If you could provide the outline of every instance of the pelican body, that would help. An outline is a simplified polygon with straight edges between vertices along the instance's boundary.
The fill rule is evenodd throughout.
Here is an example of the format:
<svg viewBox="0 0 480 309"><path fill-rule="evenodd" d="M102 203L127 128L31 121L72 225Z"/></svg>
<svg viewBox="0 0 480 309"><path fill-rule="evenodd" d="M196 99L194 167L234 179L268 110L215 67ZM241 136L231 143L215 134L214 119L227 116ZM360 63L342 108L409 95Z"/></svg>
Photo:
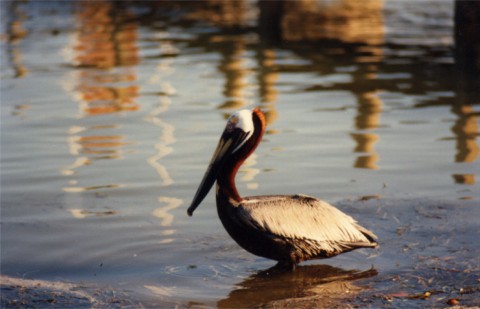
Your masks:
<svg viewBox="0 0 480 309"><path fill-rule="evenodd" d="M311 259L327 258L359 248L374 248L378 246L375 234L359 225L354 219L327 203L316 198L304 195L276 195L241 197L236 189L235 176L240 166L253 152L259 144L265 130L266 122L263 112L256 108L252 110L241 110L231 115L199 187L187 212L191 216L216 181L216 199L218 215L226 231L242 248L255 255L278 261L279 266L295 269L296 264Z"/></svg>

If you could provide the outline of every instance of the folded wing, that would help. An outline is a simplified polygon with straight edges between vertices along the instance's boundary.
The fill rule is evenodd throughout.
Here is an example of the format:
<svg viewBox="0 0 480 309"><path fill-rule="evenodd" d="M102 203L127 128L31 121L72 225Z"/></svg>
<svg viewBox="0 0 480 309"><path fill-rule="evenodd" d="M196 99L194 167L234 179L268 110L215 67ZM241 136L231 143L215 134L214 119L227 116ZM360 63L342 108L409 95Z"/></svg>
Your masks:
<svg viewBox="0 0 480 309"><path fill-rule="evenodd" d="M378 245L376 241L377 237L371 232L357 224L355 220L329 204L316 198L303 195L283 196L268 196L250 197L241 202L238 208L239 219L251 228L258 229L271 234L272 237L279 237L285 239L295 239L317 243L324 251L339 252L361 247L374 247Z"/></svg>

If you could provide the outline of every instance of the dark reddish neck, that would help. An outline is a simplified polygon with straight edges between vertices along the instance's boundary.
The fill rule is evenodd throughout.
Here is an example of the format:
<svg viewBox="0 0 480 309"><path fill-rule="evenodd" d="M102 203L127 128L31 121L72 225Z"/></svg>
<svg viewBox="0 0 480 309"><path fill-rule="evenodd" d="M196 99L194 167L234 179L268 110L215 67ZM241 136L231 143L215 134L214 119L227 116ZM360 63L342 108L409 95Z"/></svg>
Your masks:
<svg viewBox="0 0 480 309"><path fill-rule="evenodd" d="M254 132L247 142L235 153L230 156L225 163L217 178L218 189L217 196L220 194L225 196L230 199L233 199L239 203L242 199L237 190L235 183L235 177L240 167L247 158L251 155L258 145L262 137L265 130L265 123L266 123L264 115L259 109L254 109L253 114Z"/></svg>
<svg viewBox="0 0 480 309"><path fill-rule="evenodd" d="M246 158L241 161L236 161L230 157L229 160L225 164L217 178L218 190L217 195L221 194L236 201L240 202L242 199L239 194L236 187L235 180L236 175L239 168Z"/></svg>

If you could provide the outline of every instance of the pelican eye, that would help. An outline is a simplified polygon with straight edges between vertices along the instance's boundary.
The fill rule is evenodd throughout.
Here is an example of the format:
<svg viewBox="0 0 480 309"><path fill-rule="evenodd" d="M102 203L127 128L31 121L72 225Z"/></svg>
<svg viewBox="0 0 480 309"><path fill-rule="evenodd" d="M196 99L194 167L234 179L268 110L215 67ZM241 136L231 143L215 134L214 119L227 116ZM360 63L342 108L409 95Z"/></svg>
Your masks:
<svg viewBox="0 0 480 309"><path fill-rule="evenodd" d="M227 124L226 129L228 132L231 132L236 128L239 121L238 116L234 115L232 115L228 120Z"/></svg>

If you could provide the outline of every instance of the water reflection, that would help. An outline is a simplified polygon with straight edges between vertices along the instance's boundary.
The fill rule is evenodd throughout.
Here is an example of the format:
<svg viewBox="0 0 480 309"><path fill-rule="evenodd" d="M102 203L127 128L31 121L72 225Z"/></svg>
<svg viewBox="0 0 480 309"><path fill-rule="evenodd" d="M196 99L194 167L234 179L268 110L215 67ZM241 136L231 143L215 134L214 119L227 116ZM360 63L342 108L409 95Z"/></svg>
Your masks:
<svg viewBox="0 0 480 309"><path fill-rule="evenodd" d="M165 121L160 116L160 114L168 110L171 103L170 98L166 96L161 96L160 105L149 113L146 120L161 128L162 133L157 144L155 144L156 154L148 158L147 161L155 170L162 180L161 187L166 187L171 186L174 182L166 167L162 162L163 158L170 154L174 149L170 146L175 142L174 131L174 127ZM162 206L155 209L152 213L153 216L160 219L160 226L167 228L161 231L161 235L165 237L159 243L170 243L174 241L173 235L175 234L176 230L172 228L174 217L174 215L170 212L182 205L183 200L175 197L167 196L159 196L158 203ZM174 93L170 84L165 84L163 93Z"/></svg>
<svg viewBox="0 0 480 309"><path fill-rule="evenodd" d="M162 186L169 186L174 182L167 169L161 162L161 159L170 154L174 150L170 145L175 142L174 133L174 127L160 118L159 115L167 110L171 103L171 99L163 95L160 100L160 105L149 113L146 120L161 128L163 134L160 136L160 140L156 145L155 143L156 154L148 158L147 162L152 166L161 178L162 182Z"/></svg>
<svg viewBox="0 0 480 309"><path fill-rule="evenodd" d="M457 151L455 157L455 162L464 163L471 163L477 161L480 153L480 148L477 140L480 135L478 113L476 113L472 105L457 104L453 106L452 111L457 115L457 119L451 129L455 136ZM476 183L475 176L476 175L468 173L469 174L457 174L453 175L455 183L462 184L472 185Z"/></svg>
<svg viewBox="0 0 480 309"><path fill-rule="evenodd" d="M77 12L76 16L78 25L78 29L75 48L77 54L75 58L79 66L88 67L104 68L106 69L118 66L129 66L138 64L139 59L138 50L136 46L137 36L137 27L134 16L123 3L119 2L103 0L105 1L83 1L79 4L80 8Z"/></svg>
<svg viewBox="0 0 480 309"><path fill-rule="evenodd" d="M454 31L455 45L455 69L457 77L456 82L457 97L458 103L463 105L472 104L478 104L480 101L480 41L477 39L471 39L480 37L480 29L479 25L480 15L480 8L477 2L471 1L455 1L454 9L455 13L454 17L455 23Z"/></svg>
<svg viewBox="0 0 480 309"><path fill-rule="evenodd" d="M357 97L357 115L354 120L356 131L350 135L357 145L354 149L354 153L364 153L357 157L353 167L360 168L377 169L378 155L375 151L374 146L380 138L374 131L378 127L383 104L378 94L378 78L379 65L384 59L384 53L382 45L385 41L385 29L383 17L383 0L365 2L345 0L335 1L320 1L304 0L294 2L286 1L276 5L261 3L260 9L269 10L276 9L279 16L273 18L279 23L278 30L283 41L312 41L311 47L303 50L294 48L304 59L311 59L314 68L323 78L324 83L305 89L309 91L334 90L348 90ZM353 80L344 83L338 78L342 72L337 64L342 64L346 67L351 66L345 73L349 73ZM324 39L340 40L342 44L334 44ZM312 69L301 66L298 71L308 71ZM272 19L271 13L261 13L261 17L269 14Z"/></svg>
<svg viewBox="0 0 480 309"><path fill-rule="evenodd" d="M210 39L215 42L220 49L222 56L222 60L219 65L218 70L224 74L225 78L225 82L223 94L225 98L225 102L218 107L224 109L239 109L248 104L247 101L248 94L247 90L250 85L248 79L251 72L247 67L245 53L246 55L246 43L244 37L240 36L233 38L226 36L216 36Z"/></svg>
<svg viewBox="0 0 480 309"><path fill-rule="evenodd" d="M79 102L82 114L88 116L125 111L134 111L140 109L135 100L138 95L139 86L135 84L137 78L135 66L139 61L138 50L136 46L137 28L133 14L123 7L121 2L99 1L82 1L76 15L78 27L74 41L72 63L79 68L75 75L76 80L72 90Z"/></svg>
<svg viewBox="0 0 480 309"><path fill-rule="evenodd" d="M172 104L171 97L176 94L176 89L167 81L169 76L175 72L175 69L171 66L172 62L169 58L160 57L153 75L149 79L147 83L160 86L159 100L159 104L151 110L145 118L146 121L158 127L161 131L158 141L154 144L155 153L147 159L147 163L154 169L161 179L161 187L168 187L174 184L174 180L170 174L163 160L174 151L172 146L176 141L174 134L175 129L173 125L167 122L163 114L167 112ZM174 216L171 212L182 205L183 199L171 196L163 195L158 197L158 202L161 206L152 211L152 215L160 220L160 225L165 228L161 232L162 239L160 241L161 244L171 243L175 240L174 235L177 230L173 228ZM175 50L170 41L166 40L162 40L159 47L163 50ZM163 194L168 194L166 189ZM161 46L168 46L166 48Z"/></svg>
<svg viewBox="0 0 480 309"><path fill-rule="evenodd" d="M314 40L325 39L340 39L345 42L351 43L355 42L376 45L383 43L384 28L382 11L383 7L383 0L377 0L364 1L352 0L324 1L310 0L303 0L299 1L285 1L282 10L283 15L281 21L282 39L289 41Z"/></svg>
<svg viewBox="0 0 480 309"><path fill-rule="evenodd" d="M158 201L162 206L155 209L152 213L153 216L160 219L160 225L165 228L160 233L163 237L160 242L161 244L172 243L175 239L173 238L176 231L176 229L172 228L173 223L174 219L174 215L170 212L182 205L183 201L180 199L171 197L159 196Z"/></svg>
<svg viewBox="0 0 480 309"><path fill-rule="evenodd" d="M347 294L362 289L357 286L353 285L352 281L358 279L371 277L377 275L377 270L371 269L366 271L346 270L327 265L309 265L307 266L300 266L293 272L285 272L272 269L254 274L237 285L236 289L230 292L228 297L217 302L218 308L247 308L261 306L295 307L304 306L306 301L312 301L307 306L316 306L320 303L325 305L333 299L341 300Z"/></svg>
<svg viewBox="0 0 480 309"><path fill-rule="evenodd" d="M114 215L117 213L116 212L112 210L100 211L93 211L82 209L69 209L70 212L73 217L77 219L83 219L92 216L100 217L101 216L107 216Z"/></svg>
<svg viewBox="0 0 480 309"><path fill-rule="evenodd" d="M79 174L78 169L84 167L91 165L98 160L115 159L122 159L122 148L130 143L125 141L125 136L118 135L102 134L102 131L110 131L118 127L117 125L100 125L98 126L82 127L74 126L70 127L69 132L68 143L69 153L76 159L71 165L64 167L61 171L62 174L70 177L69 186L62 189L66 192L79 192L120 187L120 184L112 184L88 186L78 186L79 181L71 177Z"/></svg>
<svg viewBox="0 0 480 309"><path fill-rule="evenodd" d="M76 29L71 41L71 45L64 48L63 55L72 65L73 69L67 79L63 81L64 89L72 95L78 103L79 111L79 119L93 116L106 115L119 112L136 111L140 107L136 101L139 91L135 66L139 61L138 50L136 46L137 30L134 15L121 3L106 1L80 1L75 11L76 23ZM125 152L124 148L133 143L117 132L122 126L103 122L91 126L92 121L79 120L80 124L71 126L68 131L68 144L69 152L75 159L72 164L63 168L60 172L69 178L67 187L62 188L64 192L73 193L89 191L97 191L122 187L120 183L111 183L110 179L101 184L86 185L92 180L99 182L98 177L79 176L80 169L93 165L101 160L115 160L122 159ZM96 213L79 208L71 209L72 215L77 218L82 218Z"/></svg>
<svg viewBox="0 0 480 309"><path fill-rule="evenodd" d="M455 28L454 34L456 46L455 51L455 69L457 77L456 82L456 95L454 104L452 106L452 113L456 115L457 119L451 129L455 136L457 153L455 155L455 162L461 162L470 163L478 160L480 149L478 142L478 138L480 135L478 111L475 111L474 106L479 104L480 100L480 42L471 38L480 36L480 30L478 26L480 15L480 9L477 3L466 1L455 1ZM475 174L457 174L453 176L455 183L472 185L476 183Z"/></svg>
<svg viewBox="0 0 480 309"><path fill-rule="evenodd" d="M457 142L456 146L457 150L457 153L455 157L455 162L473 162L477 160L480 152L480 150L477 139L480 134L478 117L472 105L455 105L452 110L458 118L452 128L452 132L455 134Z"/></svg>
<svg viewBox="0 0 480 309"><path fill-rule="evenodd" d="M357 153L367 153L364 155L358 156L356 161L353 167L360 168L377 169L378 154L375 152L374 145L379 139L378 135L370 132L379 126L380 120L380 116L382 109L382 104L381 100L376 92L366 92L358 95L358 100L357 115L355 118L355 128L360 131L350 134L357 144L354 150Z"/></svg>
<svg viewBox="0 0 480 309"><path fill-rule="evenodd" d="M27 18L27 14L22 10L21 6L21 2L17 1L13 1L8 4L9 13L8 22L6 32L9 45L9 60L14 71L14 76L18 78L24 77L28 72L28 70L24 64L22 53L19 46L24 37L28 36L28 32L24 26L24 22Z"/></svg>
<svg viewBox="0 0 480 309"><path fill-rule="evenodd" d="M259 50L257 52L258 74L259 95L260 99L260 106L266 117L267 126L269 126L277 120L278 116L278 112L276 108L276 103L278 92L276 88L276 84L279 77L279 73L277 69L276 61L276 54L273 48L260 44ZM271 129L267 129L267 134L279 133Z"/></svg>
<svg viewBox="0 0 480 309"><path fill-rule="evenodd" d="M199 0L187 5L195 5L195 10L189 13L187 17L188 19L197 20L205 20L216 26L228 28L234 28L248 25L252 17L253 2L241 0L235 1L211 0Z"/></svg>

